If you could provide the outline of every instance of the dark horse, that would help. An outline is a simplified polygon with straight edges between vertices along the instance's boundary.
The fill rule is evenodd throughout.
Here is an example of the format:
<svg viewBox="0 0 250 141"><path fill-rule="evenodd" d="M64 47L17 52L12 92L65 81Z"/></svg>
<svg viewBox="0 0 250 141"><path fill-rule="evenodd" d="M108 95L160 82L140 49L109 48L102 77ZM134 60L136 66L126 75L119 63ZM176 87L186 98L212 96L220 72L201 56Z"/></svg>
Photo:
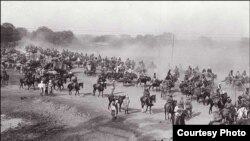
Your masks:
<svg viewBox="0 0 250 141"><path fill-rule="evenodd" d="M28 78L21 78L20 81L20 88L24 88L22 87L27 85L28 87L28 91L33 84L33 88L35 89L35 80L31 77Z"/></svg>
<svg viewBox="0 0 250 141"><path fill-rule="evenodd" d="M185 119L188 115L188 112L185 110L182 111L182 112L178 117L174 118L174 125L185 125Z"/></svg>
<svg viewBox="0 0 250 141"><path fill-rule="evenodd" d="M156 95L151 95L150 97L146 97L142 96L140 99L142 108L143 110L145 104L147 107L145 111L146 114L148 107L150 108L150 115L151 113L151 107L153 106L153 102L156 102Z"/></svg>
<svg viewBox="0 0 250 141"><path fill-rule="evenodd" d="M78 92L78 96L79 94L80 87L84 88L82 87L84 86L79 84L81 83L70 83L69 85L68 83L69 95L73 94L72 93L73 88L76 92L75 93L75 97Z"/></svg>
<svg viewBox="0 0 250 141"><path fill-rule="evenodd" d="M149 89L152 87L152 91L155 87L156 89L157 91L157 87L158 89L163 81L161 80L156 79L150 86Z"/></svg>
<svg viewBox="0 0 250 141"><path fill-rule="evenodd" d="M141 83L144 83L144 87L145 86L147 82L151 80L151 78L147 76L140 76L137 81L137 85L140 84L141 86Z"/></svg>
<svg viewBox="0 0 250 141"><path fill-rule="evenodd" d="M100 95L101 92L102 94L102 98L103 96L103 92L106 87L106 84L103 82L96 84L93 85L93 94L95 97L95 93L97 89L99 93L98 98Z"/></svg>
<svg viewBox="0 0 250 141"><path fill-rule="evenodd" d="M108 106L108 110L110 107L110 103L111 105L112 101L114 101L118 100L119 106L119 112L121 112L121 106L123 102L123 101L125 98L125 96L119 96L109 95L108 98L109 102Z"/></svg>
<svg viewBox="0 0 250 141"><path fill-rule="evenodd" d="M164 105L165 115L165 120L167 120L166 116L168 115L168 119L170 119L173 123L174 119L174 109L177 103L177 102L175 99L174 101L167 103ZM171 114L171 118L169 118L169 114Z"/></svg>
<svg viewBox="0 0 250 141"><path fill-rule="evenodd" d="M52 81L53 83L54 90L57 85L57 88L61 91L63 88L64 90L64 84L63 86L64 80L63 79L60 79Z"/></svg>

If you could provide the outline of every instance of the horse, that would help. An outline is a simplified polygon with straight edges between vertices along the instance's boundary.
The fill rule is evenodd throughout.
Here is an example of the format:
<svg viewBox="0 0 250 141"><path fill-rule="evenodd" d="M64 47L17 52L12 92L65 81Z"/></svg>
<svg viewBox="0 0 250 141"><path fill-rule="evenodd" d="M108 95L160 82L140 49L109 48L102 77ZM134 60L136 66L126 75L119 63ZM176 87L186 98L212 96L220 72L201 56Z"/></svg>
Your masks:
<svg viewBox="0 0 250 141"><path fill-rule="evenodd" d="M69 95L73 94L72 93L72 91L74 88L76 92L75 93L75 97L78 92L78 96L79 94L80 87L79 83L70 83L69 85L68 83ZM83 88L82 84L81 87Z"/></svg>
<svg viewBox="0 0 250 141"><path fill-rule="evenodd" d="M211 90L207 88L201 88L201 95L198 97L202 99L203 103L203 105L206 105L206 103L208 99L206 99L210 97Z"/></svg>
<svg viewBox="0 0 250 141"><path fill-rule="evenodd" d="M26 78L26 82L25 82L28 87L28 91L32 85L34 90L35 90L35 80L32 78Z"/></svg>
<svg viewBox="0 0 250 141"><path fill-rule="evenodd" d="M153 102L156 102L156 95L151 95L150 97L145 97L143 96L140 98L142 110L146 104L146 107L147 105L145 112L146 113L149 106L150 110L150 115L151 113L151 107L153 106Z"/></svg>
<svg viewBox="0 0 250 141"><path fill-rule="evenodd" d="M58 88L59 90L60 88L60 92L63 88L64 90L63 79L60 79L52 81L53 83L54 90L56 85Z"/></svg>
<svg viewBox="0 0 250 141"><path fill-rule="evenodd" d="M223 109L224 108L224 104L222 99L218 97L212 97L214 98L209 98L208 102L209 106L209 114L213 113L212 112L212 109L214 105L218 105L216 106L220 109Z"/></svg>
<svg viewBox="0 0 250 141"><path fill-rule="evenodd" d="M147 82L151 80L152 79L148 76L140 76L137 81L137 86L139 83L141 87L141 83L144 83L144 87L145 86Z"/></svg>
<svg viewBox="0 0 250 141"><path fill-rule="evenodd" d="M235 106L231 107L230 109L224 108L223 107L222 113L222 117L225 123L229 124L229 125L233 124L236 119L237 114L237 110Z"/></svg>
<svg viewBox="0 0 250 141"><path fill-rule="evenodd" d="M157 88L159 88L161 84L163 81L164 80L160 80L156 79L156 80L152 82L152 83L149 87L149 91L152 86L152 91L155 87L157 91Z"/></svg>
<svg viewBox="0 0 250 141"><path fill-rule="evenodd" d="M25 78L20 78L19 83L20 81L20 88L24 88L22 87L27 85L26 84Z"/></svg>
<svg viewBox="0 0 250 141"><path fill-rule="evenodd" d="M114 101L118 100L119 106L119 112L121 112L121 106L123 102L123 100L127 97L125 96L120 96L108 95L109 104L108 105L108 110L110 107L110 103L111 105L112 101Z"/></svg>
<svg viewBox="0 0 250 141"><path fill-rule="evenodd" d="M103 83L93 84L93 94L95 97L95 93L97 89L99 93L98 98L100 95L101 92L102 94L102 98L103 96L103 92L105 88L106 88L105 83L101 82Z"/></svg>
<svg viewBox="0 0 250 141"><path fill-rule="evenodd" d="M176 107L177 103L177 101L175 100L171 101L173 102L167 103L164 105L165 116L165 120L167 120L166 116L168 115L168 119L170 119L173 123L174 119L174 108ZM169 118L169 114L171 114L171 118Z"/></svg>
<svg viewBox="0 0 250 141"><path fill-rule="evenodd" d="M125 84L130 83L132 83L132 79L128 77L124 77L122 81L123 82L123 86L125 86Z"/></svg>
<svg viewBox="0 0 250 141"><path fill-rule="evenodd" d="M186 109L188 116L187 114L187 118L191 118L192 116L192 105L191 101L186 101L185 104L185 111Z"/></svg>
<svg viewBox="0 0 250 141"><path fill-rule="evenodd" d="M197 102L199 102L199 100L202 94L201 93L202 91L200 87L195 87L192 92L192 95L195 95L197 99L196 98Z"/></svg>
<svg viewBox="0 0 250 141"><path fill-rule="evenodd" d="M166 97L166 94L169 93L170 95L171 91L171 88L175 86L174 85L172 81L169 80L165 82L164 81L162 82L161 91L161 96L162 98Z"/></svg>
<svg viewBox="0 0 250 141"><path fill-rule="evenodd" d="M175 117L174 118L174 125L185 125L185 120L188 115L188 114L187 110L183 110L181 114L179 116Z"/></svg>

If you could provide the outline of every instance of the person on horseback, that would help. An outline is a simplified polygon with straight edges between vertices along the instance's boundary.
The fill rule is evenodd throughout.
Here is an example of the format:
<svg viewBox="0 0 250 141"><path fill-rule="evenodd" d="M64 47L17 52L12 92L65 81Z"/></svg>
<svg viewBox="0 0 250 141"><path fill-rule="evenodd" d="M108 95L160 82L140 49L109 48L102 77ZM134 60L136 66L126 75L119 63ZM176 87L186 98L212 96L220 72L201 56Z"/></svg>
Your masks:
<svg viewBox="0 0 250 141"><path fill-rule="evenodd" d="M235 79L238 80L240 77L240 72L238 70L235 75Z"/></svg>
<svg viewBox="0 0 250 141"><path fill-rule="evenodd" d="M209 67L208 66L207 73L212 73L212 69Z"/></svg>
<svg viewBox="0 0 250 141"><path fill-rule="evenodd" d="M153 83L155 83L157 78L156 77L156 73L154 73L153 79Z"/></svg>
<svg viewBox="0 0 250 141"><path fill-rule="evenodd" d="M188 96L185 101L185 106L184 106L186 110L190 110L190 113L192 113L192 105L191 96Z"/></svg>
<svg viewBox="0 0 250 141"><path fill-rule="evenodd" d="M244 78L248 75L247 74L245 69L242 73L243 78Z"/></svg>
<svg viewBox="0 0 250 141"><path fill-rule="evenodd" d="M150 93L148 88L145 88L144 93L145 98L146 97L150 96Z"/></svg>
<svg viewBox="0 0 250 141"><path fill-rule="evenodd" d="M206 69L203 69L202 72L202 74L205 74L206 73Z"/></svg>
<svg viewBox="0 0 250 141"><path fill-rule="evenodd" d="M148 88L145 88L144 92L143 93L143 97L146 99L150 97L150 93Z"/></svg>
<svg viewBox="0 0 250 141"><path fill-rule="evenodd" d="M211 120L209 124L213 125L215 123L220 124L222 121L222 115L220 110L218 106L218 103L214 103L215 110L211 113L213 113L213 118L212 122Z"/></svg>
<svg viewBox="0 0 250 141"><path fill-rule="evenodd" d="M230 78L230 84L231 82L234 77L233 70L230 70L229 75L228 73L229 80Z"/></svg>
<svg viewBox="0 0 250 141"><path fill-rule="evenodd" d="M249 92L249 88L245 88L247 89L243 92L242 97L244 100L249 100L250 98Z"/></svg>
<svg viewBox="0 0 250 141"><path fill-rule="evenodd" d="M223 92L223 91L221 87L221 83L219 83L217 87L216 92L219 96L224 93Z"/></svg>
<svg viewBox="0 0 250 141"><path fill-rule="evenodd" d="M182 96L181 99L178 104L179 104L182 109L184 109L184 101Z"/></svg>
<svg viewBox="0 0 250 141"><path fill-rule="evenodd" d="M173 100L174 102L172 95L169 95L166 101L166 103L172 104Z"/></svg>
<svg viewBox="0 0 250 141"><path fill-rule="evenodd" d="M167 76L165 79L165 80L169 80L172 81L173 79L173 77L171 73L171 70L169 69Z"/></svg>
<svg viewBox="0 0 250 141"><path fill-rule="evenodd" d="M180 116L181 116L182 113L184 109L183 109L181 104L180 103L174 108L175 118L176 119Z"/></svg>
<svg viewBox="0 0 250 141"><path fill-rule="evenodd" d="M189 78L188 79L188 75L185 75L184 77L184 81L187 82Z"/></svg>

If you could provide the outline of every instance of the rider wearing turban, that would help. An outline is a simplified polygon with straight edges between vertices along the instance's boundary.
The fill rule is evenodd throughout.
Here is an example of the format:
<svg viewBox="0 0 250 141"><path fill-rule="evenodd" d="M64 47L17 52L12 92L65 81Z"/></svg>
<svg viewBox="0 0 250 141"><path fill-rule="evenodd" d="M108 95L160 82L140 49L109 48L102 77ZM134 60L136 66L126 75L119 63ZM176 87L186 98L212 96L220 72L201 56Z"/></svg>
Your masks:
<svg viewBox="0 0 250 141"><path fill-rule="evenodd" d="M144 91L143 96L145 97L149 97L150 95L149 89L147 87Z"/></svg>

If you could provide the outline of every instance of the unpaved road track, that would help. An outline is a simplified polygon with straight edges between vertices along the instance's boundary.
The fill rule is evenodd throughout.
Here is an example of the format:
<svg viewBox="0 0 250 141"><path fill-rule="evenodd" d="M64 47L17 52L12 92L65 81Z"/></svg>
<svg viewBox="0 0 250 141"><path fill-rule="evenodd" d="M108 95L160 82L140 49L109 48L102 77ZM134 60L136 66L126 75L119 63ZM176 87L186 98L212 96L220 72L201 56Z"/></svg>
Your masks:
<svg viewBox="0 0 250 141"><path fill-rule="evenodd" d="M153 112L151 115L148 113L142 113L139 100L143 92L143 88L139 86L126 87L121 84L117 84L115 91L115 95L123 95L127 94L130 98L130 103L129 114L125 115L123 109L116 121L112 121L111 118L110 111L107 109L108 105L108 100L107 96L111 91L109 87L104 91L104 97L98 97L98 91L94 97L92 94L92 86L96 81L97 77L89 77L84 75L82 69L78 68L73 70L78 78L79 82L84 82L84 88L80 90L80 96L69 95L66 89L62 91L54 91L54 96L40 96L39 91L35 90L19 89L19 79L21 75L13 70L9 70L10 76L10 84L7 86L1 87L1 111L4 111L0 114L5 114L6 109L13 107L11 110L16 111L20 110L23 105L29 105L28 107L22 109L29 109L29 107L35 112L39 111L41 113L46 114L46 113L56 120L60 120L60 124L64 126L64 130L60 131L45 140L62 141L80 141L84 140L95 141L102 141L106 140L113 141L122 140L120 141L133 140L159 140L165 138L170 138L172 135L172 126L169 121L164 120L164 111L163 107L165 103L165 100L161 99L159 92L151 91L151 95L156 93L156 102L152 108ZM189 124L207 124L212 119L212 115L208 115L208 106L204 106L193 101L193 117L185 123ZM234 101L234 90L228 87L223 86L228 93ZM182 95L178 91L174 95L175 99L179 100ZM20 100L20 97L28 97L24 100ZM9 106L10 102L13 106ZM237 92L239 95L241 92Z"/></svg>

